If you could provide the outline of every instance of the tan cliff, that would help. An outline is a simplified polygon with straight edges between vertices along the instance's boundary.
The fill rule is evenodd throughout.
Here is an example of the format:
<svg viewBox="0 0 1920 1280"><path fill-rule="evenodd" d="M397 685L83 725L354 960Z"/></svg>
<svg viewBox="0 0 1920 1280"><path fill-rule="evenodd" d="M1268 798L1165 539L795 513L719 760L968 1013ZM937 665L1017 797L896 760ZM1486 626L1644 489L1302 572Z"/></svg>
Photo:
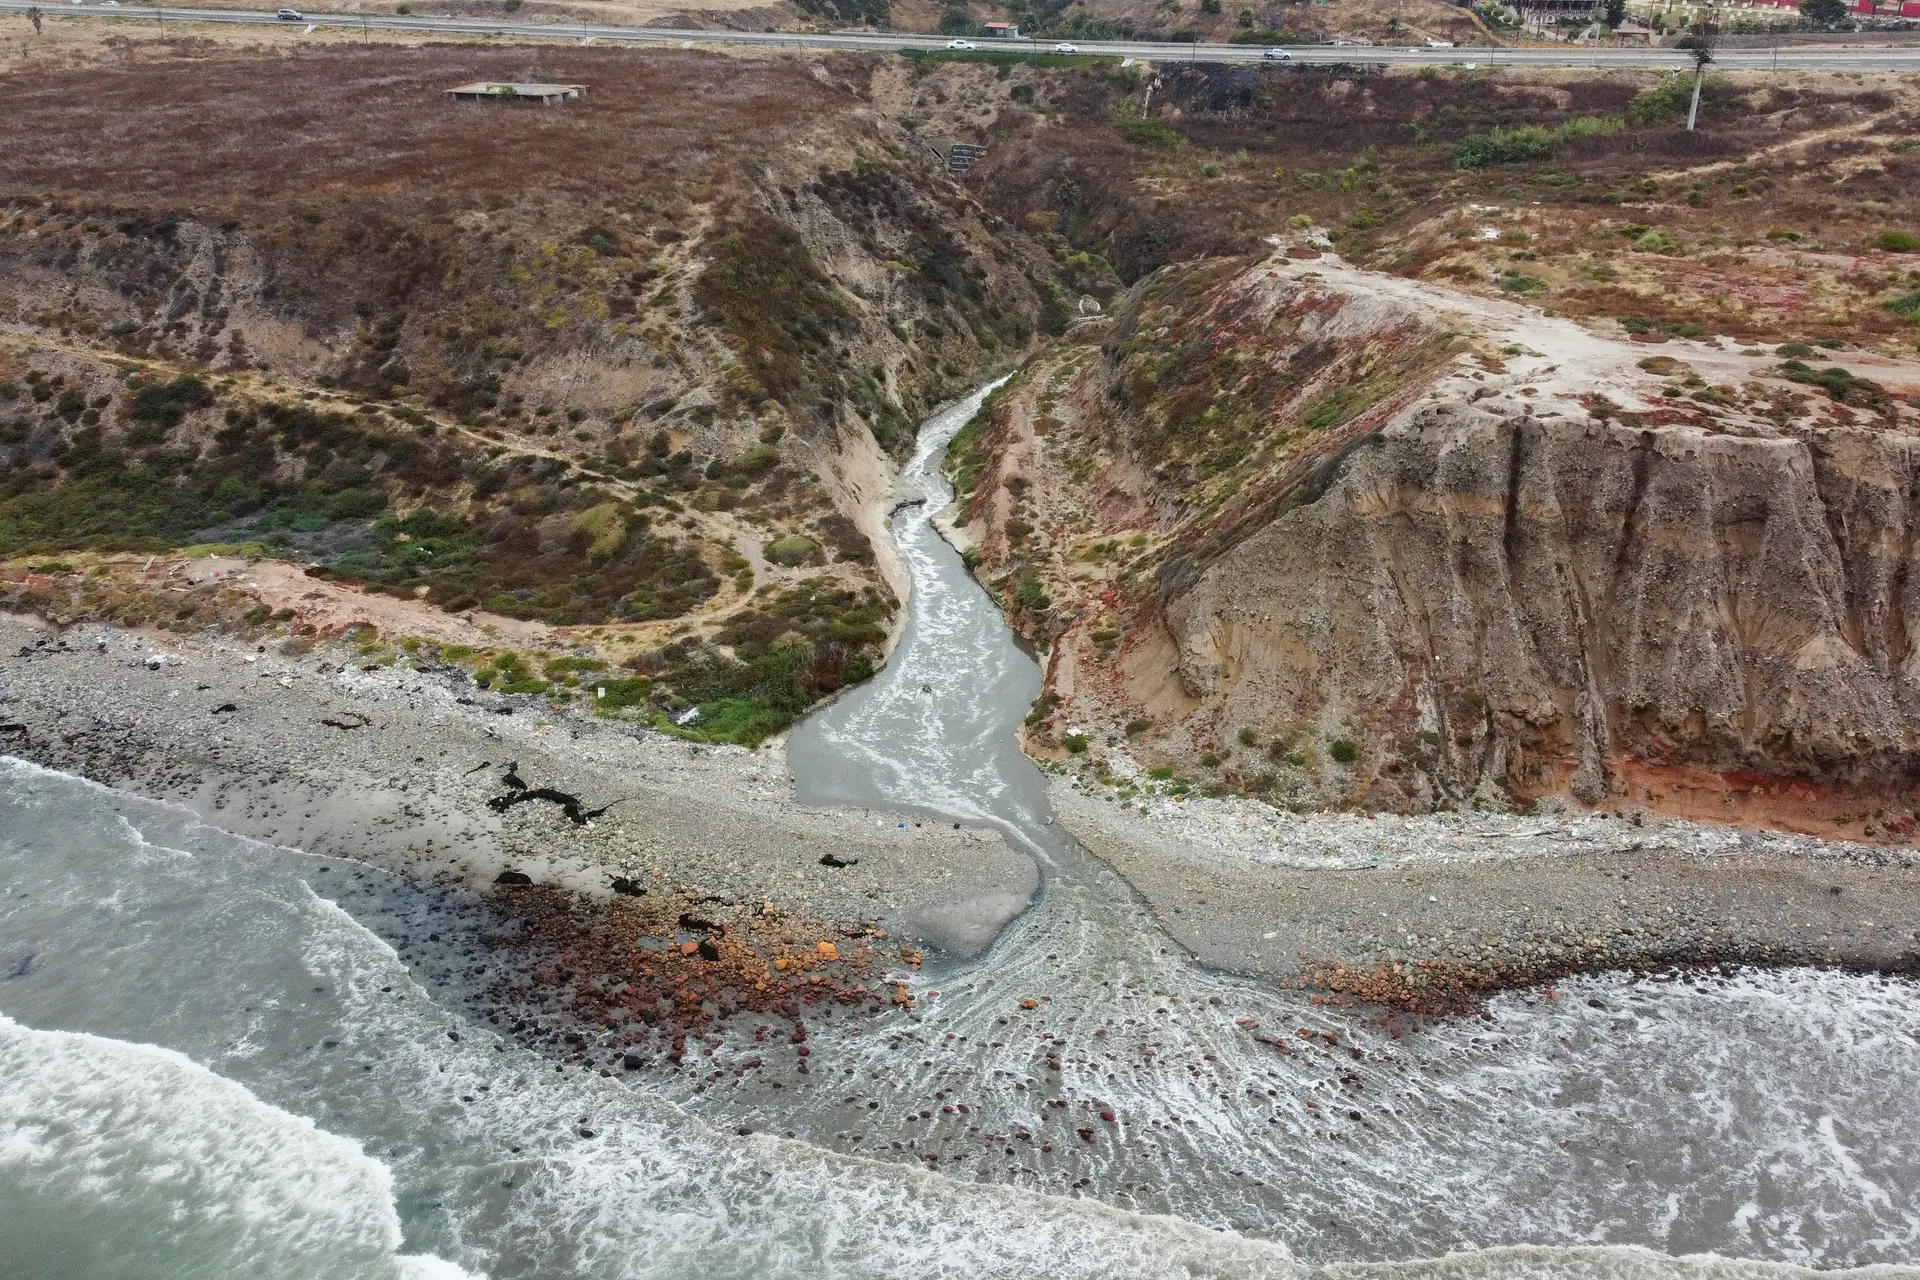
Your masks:
<svg viewBox="0 0 1920 1280"><path fill-rule="evenodd" d="M1171 269L1137 291L1109 326L1027 370L957 457L985 575L1048 653L1050 704L1034 719L1035 741L1109 769L1120 756L1162 763L1194 787L1244 790L1298 803L1410 808L1498 805L1564 794L1591 805L1642 804L1705 815L1903 832L1917 775L1913 549L1920 365L1851 352L1798 361L1711 335L1697 342L1632 343L1603 337L1525 306L1278 253L1267 261Z"/></svg>

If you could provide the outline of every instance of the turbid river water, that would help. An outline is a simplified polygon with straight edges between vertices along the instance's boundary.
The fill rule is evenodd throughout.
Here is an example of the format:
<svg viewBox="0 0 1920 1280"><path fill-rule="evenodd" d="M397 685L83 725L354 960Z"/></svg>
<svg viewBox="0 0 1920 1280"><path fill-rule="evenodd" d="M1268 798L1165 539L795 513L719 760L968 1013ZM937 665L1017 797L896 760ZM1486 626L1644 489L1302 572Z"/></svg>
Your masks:
<svg viewBox="0 0 1920 1280"><path fill-rule="evenodd" d="M747 1079L694 1092L696 1076L607 1078L562 1068L469 1020L456 990L420 981L429 952L404 962L384 938L434 919L455 939L460 904L356 866L238 840L173 810L15 761L0 768L0 1275L41 1277L585 1277L1410 1274L1456 1276L1773 1275L1791 1266L1900 1270L1920 1257L1920 988L1907 981L1804 971L1644 980L1602 976L1493 1002L1486 1016L1393 1035L1374 1021L1192 965L1120 881L1051 827L1043 780L1012 741L1039 675L927 519L947 495L937 462L979 395L930 419L905 481L923 499L894 522L914 583L906 634L886 670L797 729L789 753L803 798L994 825L1044 867L1041 898L979 958L918 975L915 1012L855 1029L815 1028L811 1074L777 1089Z"/></svg>

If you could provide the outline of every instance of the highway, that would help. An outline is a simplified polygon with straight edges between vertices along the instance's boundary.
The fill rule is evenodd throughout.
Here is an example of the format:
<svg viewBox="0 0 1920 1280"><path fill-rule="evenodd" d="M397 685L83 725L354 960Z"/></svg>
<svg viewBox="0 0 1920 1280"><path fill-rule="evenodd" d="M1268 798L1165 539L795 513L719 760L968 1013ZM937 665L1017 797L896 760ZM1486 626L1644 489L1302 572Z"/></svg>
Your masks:
<svg viewBox="0 0 1920 1280"><path fill-rule="evenodd" d="M565 39L599 44L724 45L889 52L945 49L948 37L906 34L786 33L566 24L421 15L333 13L302 9L303 23L318 28L515 39ZM1295 45L1285 47L1292 63L1418 65L1690 68L1690 55L1673 49L1552 47L1513 48L1482 45L1449 47ZM1724 48L1716 51L1716 64L1723 68L1866 71L1920 69L1920 44L1907 48L1823 45L1792 47L1786 35L1780 48ZM85 18L162 25L169 23L213 23L297 27L270 11L43 3L38 6L46 18ZM1265 48L1255 45L1079 41L1082 56L1115 56L1155 62L1260 62ZM981 50L1049 51L1055 41L975 40ZM24 13L33 6L25 0L0 0L0 13Z"/></svg>

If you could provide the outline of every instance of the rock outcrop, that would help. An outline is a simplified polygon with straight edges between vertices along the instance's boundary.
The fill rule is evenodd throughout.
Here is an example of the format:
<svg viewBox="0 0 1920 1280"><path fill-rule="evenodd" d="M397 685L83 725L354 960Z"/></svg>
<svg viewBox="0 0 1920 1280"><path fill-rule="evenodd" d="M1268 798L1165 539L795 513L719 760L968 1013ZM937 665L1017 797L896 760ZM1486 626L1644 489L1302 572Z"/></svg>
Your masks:
<svg viewBox="0 0 1920 1280"><path fill-rule="evenodd" d="M1852 785L1905 784L1915 776L1920 699L1909 628L1917 606L1912 566L1917 441L1869 429L1827 430L1807 438L1730 436L1689 425L1655 427L1514 415L1452 403L1425 409L1364 440L1342 459L1325 491L1244 540L1164 606L1185 687L1234 722L1358 740L1373 801L1460 804L1493 793L1537 794L1565 789L1590 804L1624 790L1619 758L1781 774Z"/></svg>
<svg viewBox="0 0 1920 1280"><path fill-rule="evenodd" d="M1920 485L1919 367L1872 355L1822 369L1716 339L1646 344L1607 339L1535 309L1279 254L1261 263L1176 269L1186 284L1149 281L1103 335L1098 359L1067 352L1031 369L962 447L958 464L984 569L1034 639L1049 643L1049 703L1033 723L1037 747L1073 745L1104 770L1103 746L1166 763L1190 781L1307 802L1414 808L1501 805L1561 794L1591 805L1645 803L1698 815L1847 819L1863 830L1899 832L1920 770L1913 533ZM1239 423L1230 457L1219 449L1227 422Z"/></svg>

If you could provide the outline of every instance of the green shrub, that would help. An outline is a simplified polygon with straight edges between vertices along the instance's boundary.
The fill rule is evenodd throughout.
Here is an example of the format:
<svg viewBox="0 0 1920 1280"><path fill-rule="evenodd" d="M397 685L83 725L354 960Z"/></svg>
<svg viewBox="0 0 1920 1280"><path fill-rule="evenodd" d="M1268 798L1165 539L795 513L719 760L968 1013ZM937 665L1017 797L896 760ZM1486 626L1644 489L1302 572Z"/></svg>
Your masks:
<svg viewBox="0 0 1920 1280"><path fill-rule="evenodd" d="M822 563L823 555L820 545L810 538L799 534L792 534L771 541L763 548L768 561L781 566L790 568Z"/></svg>
<svg viewBox="0 0 1920 1280"><path fill-rule="evenodd" d="M1086 733L1069 733L1062 739L1068 752L1074 754L1083 754L1089 749L1090 739Z"/></svg>
<svg viewBox="0 0 1920 1280"><path fill-rule="evenodd" d="M1834 401L1842 403L1873 403L1884 397L1884 389L1877 383L1854 374L1850 371L1836 366L1817 371L1799 360L1788 360L1779 367L1779 376L1791 381L1823 388Z"/></svg>
<svg viewBox="0 0 1920 1280"><path fill-rule="evenodd" d="M1878 244L1881 249L1888 252L1903 253L1920 252L1920 236L1904 230L1889 230L1881 233L1878 239Z"/></svg>
<svg viewBox="0 0 1920 1280"><path fill-rule="evenodd" d="M1051 601L1041 581L1037 575L1029 571L1021 576L1013 597L1013 603L1016 608L1036 612L1044 612L1051 607Z"/></svg>
<svg viewBox="0 0 1920 1280"><path fill-rule="evenodd" d="M1499 283L1501 291L1530 297L1545 292L1547 286L1544 280L1522 274L1515 273L1504 276Z"/></svg>
<svg viewBox="0 0 1920 1280"><path fill-rule="evenodd" d="M1807 344L1794 342L1783 344L1775 348L1774 354L1784 357L1808 357L1815 354L1815 349Z"/></svg>
<svg viewBox="0 0 1920 1280"><path fill-rule="evenodd" d="M1329 755L1336 762L1344 765L1353 763L1357 758L1357 747L1355 743L1346 739L1338 739L1329 744Z"/></svg>
<svg viewBox="0 0 1920 1280"><path fill-rule="evenodd" d="M1893 299L1888 300L1881 304L1886 309L1896 315L1911 322L1920 323L1920 290L1913 290Z"/></svg>
<svg viewBox="0 0 1920 1280"><path fill-rule="evenodd" d="M792 723L793 716L754 697L724 697L699 704L700 717L686 725L679 725L664 716L655 720L655 727L671 735L704 743L725 743L755 747Z"/></svg>
<svg viewBox="0 0 1920 1280"><path fill-rule="evenodd" d="M607 715L645 705L651 695L652 682L644 678L613 678L594 681L593 687L594 694L591 706L597 714Z"/></svg>
<svg viewBox="0 0 1920 1280"><path fill-rule="evenodd" d="M146 387L137 392L128 407L128 413L135 421L156 424L168 429L178 425L187 412L213 403L213 395L198 378L183 374L165 384Z"/></svg>
<svg viewBox="0 0 1920 1280"><path fill-rule="evenodd" d="M1664 76L1655 87L1639 92L1630 100L1626 109L1626 120L1635 125L1657 124L1685 114L1691 102L1693 76L1684 73L1675 73Z"/></svg>
<svg viewBox="0 0 1920 1280"><path fill-rule="evenodd" d="M1458 169L1475 169L1503 163L1519 163L1548 156L1554 151L1555 137L1546 129L1534 125L1511 130L1497 128L1485 134L1470 135L1457 144L1453 156L1454 167Z"/></svg>
<svg viewBox="0 0 1920 1280"><path fill-rule="evenodd" d="M387 496L381 491L362 488L347 488L339 491L329 497L326 506L327 516L336 520L364 519L376 515L387 507Z"/></svg>
<svg viewBox="0 0 1920 1280"><path fill-rule="evenodd" d="M1120 116L1120 132L1123 139L1131 144L1169 151L1177 146L1181 140L1180 135L1162 120L1132 114L1130 109Z"/></svg>
<svg viewBox="0 0 1920 1280"><path fill-rule="evenodd" d="M1618 132L1621 127L1620 121L1609 117L1576 117L1552 128L1529 126L1512 129L1495 128L1487 133L1470 135L1456 145L1453 155L1454 167L1458 169L1476 169L1498 164L1521 163L1550 156L1563 141Z"/></svg>

